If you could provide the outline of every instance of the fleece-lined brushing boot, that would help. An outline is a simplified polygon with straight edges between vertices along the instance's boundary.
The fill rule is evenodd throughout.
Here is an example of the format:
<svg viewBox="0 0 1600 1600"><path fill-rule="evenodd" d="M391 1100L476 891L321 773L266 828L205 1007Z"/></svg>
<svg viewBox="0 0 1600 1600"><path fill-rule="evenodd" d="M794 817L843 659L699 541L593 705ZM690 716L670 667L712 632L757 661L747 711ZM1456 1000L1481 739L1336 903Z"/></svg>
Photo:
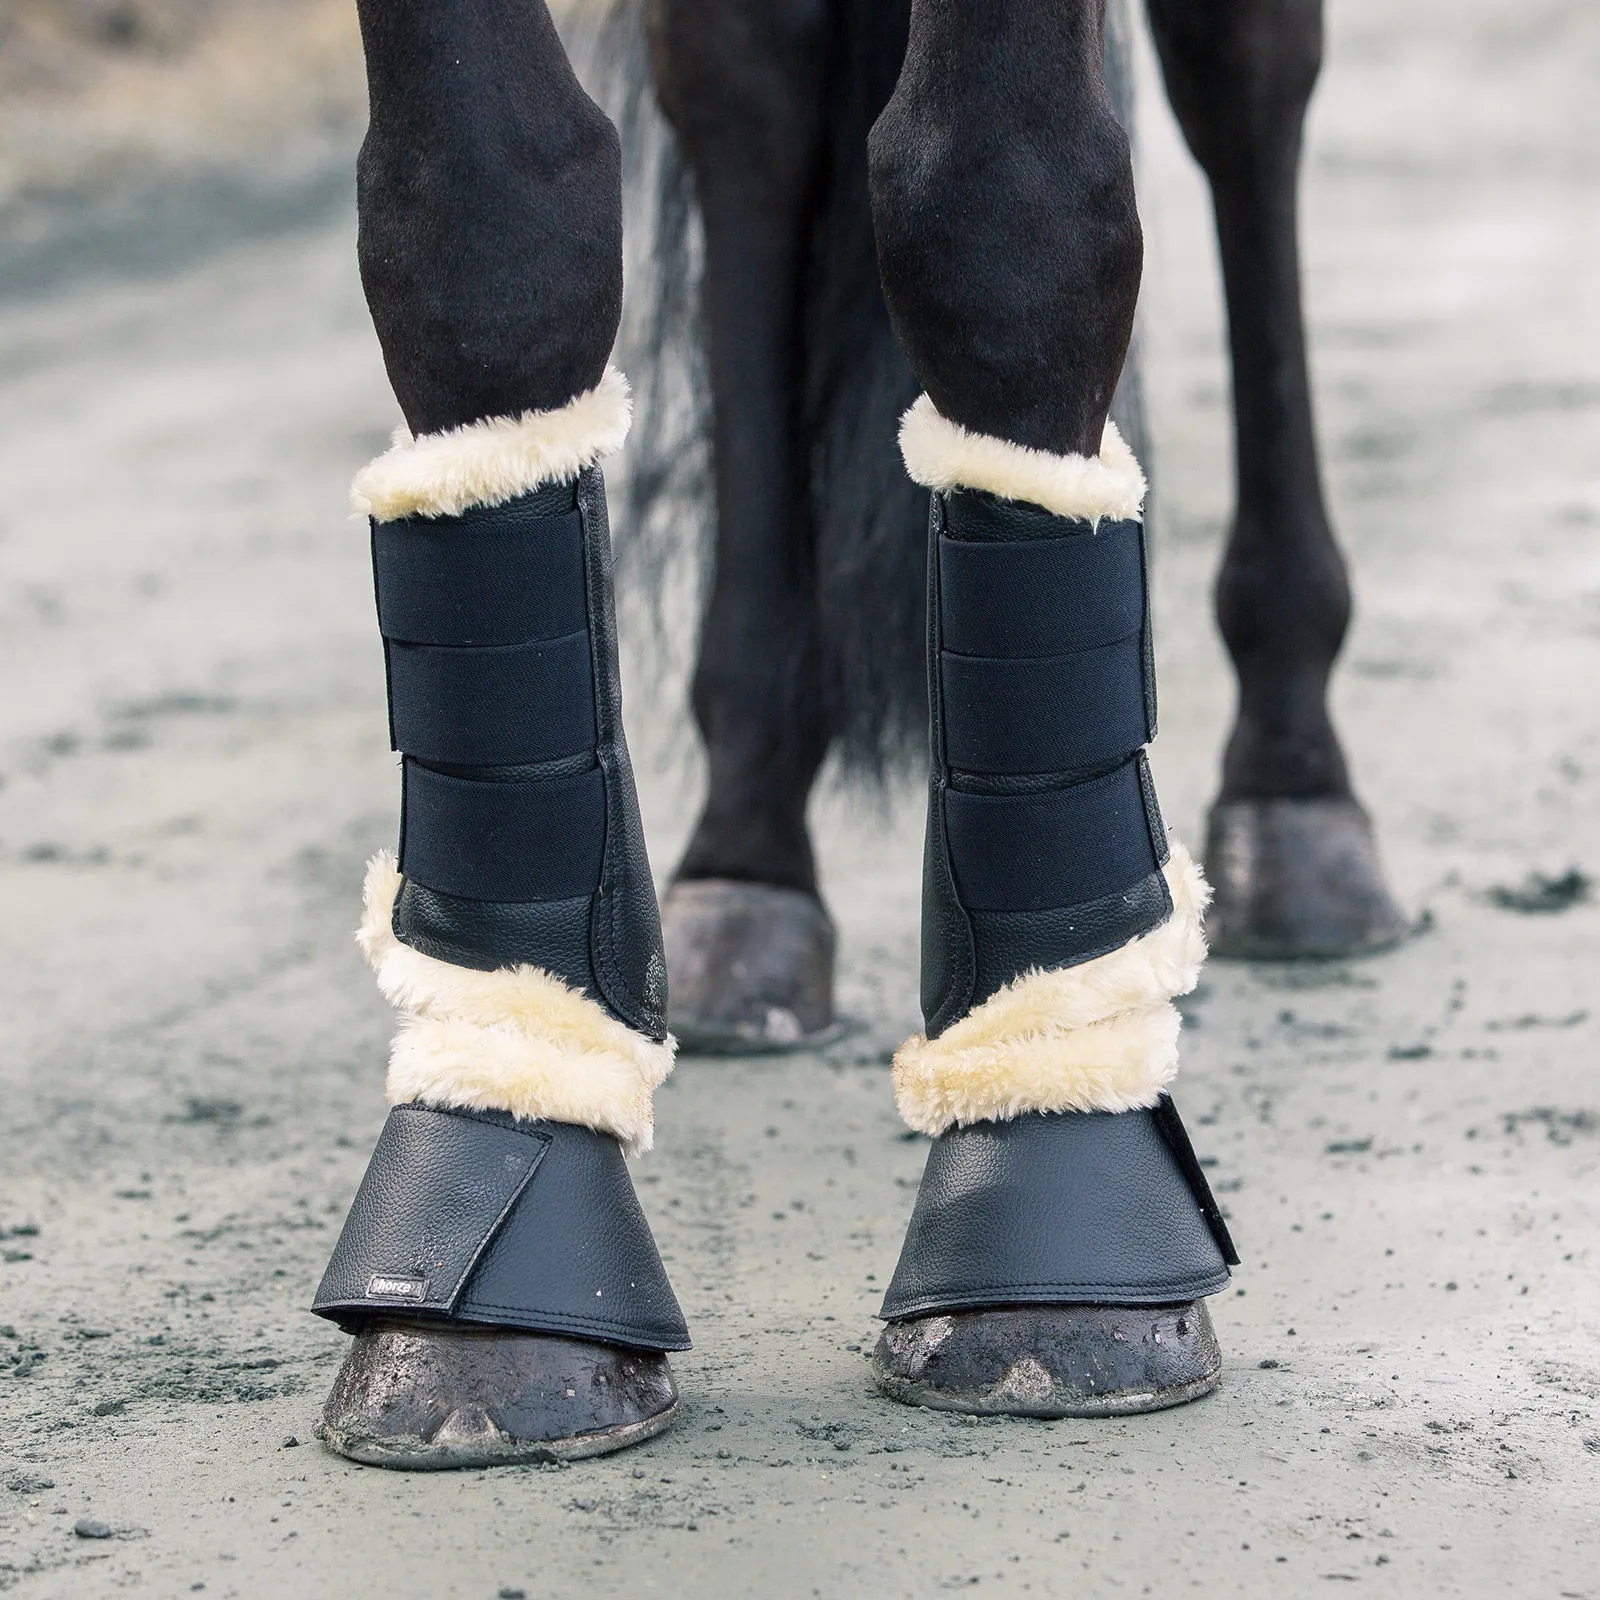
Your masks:
<svg viewBox="0 0 1600 1600"><path fill-rule="evenodd" d="M873 1356L879 1386L902 1401L973 1412L1082 1417L1152 1410L1197 1398L1217 1383L1221 1358L1202 1299L1226 1284L1233 1246L1166 1088L1176 1070L1179 1017L1172 998L1193 988L1205 950L1200 923L1207 891L1194 862L1163 829L1143 748L1155 731L1154 685L1142 517L1143 474L1111 424L1098 459L1052 456L964 430L940 416L925 396L907 416L901 443L912 478L931 488L929 628L932 767L923 902L923 1007L927 1028L896 1055L896 1100L908 1125L935 1138L906 1238L881 1314L890 1323Z"/></svg>
<svg viewBox="0 0 1600 1600"><path fill-rule="evenodd" d="M392 1051L387 1087L392 1109L312 1307L357 1335L323 1412L322 1437L340 1454L388 1467L435 1468L598 1454L646 1439L670 1422L677 1398L664 1352L688 1348L687 1332L626 1169L623 1150L651 1147L653 1093L672 1066L659 921L622 725L605 493L596 459L623 442L630 404L621 374L561 407L404 440L357 476L354 503L372 518L373 563L387 667L392 743L402 754L403 800L399 860L382 853L368 869L360 943L402 1020Z"/></svg>

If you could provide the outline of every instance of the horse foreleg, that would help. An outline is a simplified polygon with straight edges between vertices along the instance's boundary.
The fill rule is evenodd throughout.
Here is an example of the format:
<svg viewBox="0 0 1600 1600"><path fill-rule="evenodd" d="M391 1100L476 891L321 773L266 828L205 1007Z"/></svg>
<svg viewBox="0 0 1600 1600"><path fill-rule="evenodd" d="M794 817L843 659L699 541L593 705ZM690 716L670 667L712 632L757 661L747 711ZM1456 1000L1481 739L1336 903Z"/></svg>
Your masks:
<svg viewBox="0 0 1600 1600"><path fill-rule="evenodd" d="M381 853L368 869L361 945L404 1020L389 1058L390 1115L313 1305L357 1336L323 1411L322 1436L347 1457L391 1467L441 1467L598 1454L652 1435L671 1419L677 1399L663 1351L686 1347L686 1330L627 1175L621 1145L649 1147L652 1092L671 1066L660 933L621 720L604 487L595 460L620 445L628 424L627 384L606 366L622 304L620 153L615 132L574 78L542 0L359 0L372 113L358 168L359 266L388 372L412 433L357 475L354 501L369 514L394 747L403 754L400 860Z"/></svg>
<svg viewBox="0 0 1600 1600"><path fill-rule="evenodd" d="M694 1046L727 1048L795 1045L820 1036L832 1022L833 927L819 899L805 806L831 737L818 633L809 447L802 410L804 280L821 175L830 26L825 0L653 0L650 17L653 64L661 101L694 174L705 231L704 289L712 388L716 528L714 572L693 681L692 704L707 754L708 795L663 908L677 1035Z"/></svg>
<svg viewBox="0 0 1600 1600"><path fill-rule="evenodd" d="M1225 754L1221 790L1211 815L1206 861L1217 892L1207 931L1218 953L1269 956L1336 955L1380 947L1399 937L1405 926L1384 885L1369 821L1354 796L1327 704L1328 679L1347 628L1351 600L1345 565L1328 521L1319 475L1300 294L1296 201L1303 119L1321 59L1321 0L1147 0L1171 103L1213 193L1228 313L1235 417L1237 512L1217 584L1217 615L1240 684L1237 717Z"/></svg>
<svg viewBox="0 0 1600 1600"><path fill-rule="evenodd" d="M870 142L874 214L886 302L924 392L900 436L910 475L931 489L929 625L932 766L924 885L923 1006L927 1028L896 1055L895 1091L905 1121L935 1139L883 1315L890 1323L873 1357L880 1384L897 1399L957 1409L1051 1416L1116 1414L1178 1404L1214 1387L1221 1362L1202 1299L1225 1284L1232 1247L1165 1088L1176 1069L1177 995L1197 981L1205 889L1182 847L1165 836L1142 748L1155 731L1139 468L1106 416L1129 342L1143 256L1129 151L1102 80L1101 0L915 0L905 69Z"/></svg>

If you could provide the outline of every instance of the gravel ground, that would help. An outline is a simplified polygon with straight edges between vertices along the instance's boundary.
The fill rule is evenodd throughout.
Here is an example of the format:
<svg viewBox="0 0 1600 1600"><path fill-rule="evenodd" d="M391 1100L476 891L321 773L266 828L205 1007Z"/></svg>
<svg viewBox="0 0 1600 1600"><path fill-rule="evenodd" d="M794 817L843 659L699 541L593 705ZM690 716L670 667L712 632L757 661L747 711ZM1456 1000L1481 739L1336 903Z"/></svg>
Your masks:
<svg viewBox="0 0 1600 1600"><path fill-rule="evenodd" d="M1600 17L1586 0L1341 0L1308 150L1306 257L1330 495L1358 572L1361 609L1339 684L1339 714L1417 938L1381 959L1291 967L1213 965L1192 1003L1182 1098L1247 1260L1215 1312L1228 1357L1222 1391L1185 1411L1106 1424L975 1422L897 1408L870 1393L863 1360L924 1154L893 1117L885 1062L915 1018L916 797L870 812L828 796L816 808L829 889L843 928L849 1038L824 1054L784 1061L684 1061L660 1101L659 1148L636 1171L698 1344L679 1363L682 1423L643 1449L575 1468L409 1477L349 1467L311 1441L312 1420L345 1341L303 1311L379 1124L387 1018L350 940L362 860L394 833L396 798L363 533L343 517L343 486L394 419L355 279L349 209L161 273L0 300L0 1017L0 1588L35 1597L113 1594L924 1596L940 1592L1311 1594L1348 1582L1380 1595L1600 1596L1600 1092L1596 1072L1600 762L1593 682L1600 665L1600 109ZM1163 496L1157 573L1164 731L1156 757L1170 819L1196 840L1229 708L1229 683L1205 604L1229 501L1225 368L1204 193L1153 93L1144 130L1149 375ZM694 801L681 724L657 697L633 719L657 866L670 865Z"/></svg>

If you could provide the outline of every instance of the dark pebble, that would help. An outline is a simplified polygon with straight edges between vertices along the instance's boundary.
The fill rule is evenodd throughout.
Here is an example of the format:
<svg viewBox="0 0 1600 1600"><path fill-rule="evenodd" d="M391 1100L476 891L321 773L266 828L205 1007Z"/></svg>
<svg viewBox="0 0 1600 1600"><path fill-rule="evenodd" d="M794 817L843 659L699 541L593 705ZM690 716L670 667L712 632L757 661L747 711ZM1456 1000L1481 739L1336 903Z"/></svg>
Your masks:
<svg viewBox="0 0 1600 1600"><path fill-rule="evenodd" d="M106 1522L97 1519L85 1517L75 1521L73 1532L77 1537L85 1539L108 1539L113 1537L113 1530Z"/></svg>

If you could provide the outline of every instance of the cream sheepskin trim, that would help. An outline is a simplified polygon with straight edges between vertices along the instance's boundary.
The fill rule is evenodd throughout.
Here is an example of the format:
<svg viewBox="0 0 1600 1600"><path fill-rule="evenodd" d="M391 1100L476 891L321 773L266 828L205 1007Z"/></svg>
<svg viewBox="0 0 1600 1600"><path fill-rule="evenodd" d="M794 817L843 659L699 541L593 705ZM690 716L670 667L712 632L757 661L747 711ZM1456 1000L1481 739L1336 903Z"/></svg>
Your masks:
<svg viewBox="0 0 1600 1600"><path fill-rule="evenodd" d="M392 854L384 850L372 859L366 872L363 919L356 938L377 975L380 991L404 1014L392 1048L386 1095L392 1105L416 1101L443 1108L492 1110L574 1124L613 1134L634 1153L650 1150L653 1140L652 1093L672 1071L676 1042L655 1043L608 1015L597 1003L541 969L527 965L487 972L447 964L399 942L392 929L393 906L402 881Z"/></svg>
<svg viewBox="0 0 1600 1600"><path fill-rule="evenodd" d="M1057 455L972 431L943 417L924 393L903 416L899 438L906 469L916 483L941 492L964 488L986 491L1004 499L1029 502L1062 517L1123 520L1140 518L1147 482L1134 456L1113 422L1106 422L1099 456Z"/></svg>
<svg viewBox="0 0 1600 1600"><path fill-rule="evenodd" d="M953 1125L1013 1118L1026 1112L1121 1111L1153 1105L1178 1069L1177 1043L1181 1020L1171 997L1192 991L1207 950L1200 922L1211 892L1189 853L1174 839L1164 872L1175 907L1168 921L1117 950L1074 967L1024 973L934 1040L915 1035L896 1053L893 1076L897 1104L904 1120L916 1131L934 1136Z"/></svg>
<svg viewBox="0 0 1600 1600"><path fill-rule="evenodd" d="M633 402L626 378L609 365L597 386L556 409L486 419L442 432L416 436L398 428L392 448L360 470L351 486L353 511L387 521L410 516L456 516L471 508L501 505L546 483L571 480L597 460L621 449L629 430Z"/></svg>

